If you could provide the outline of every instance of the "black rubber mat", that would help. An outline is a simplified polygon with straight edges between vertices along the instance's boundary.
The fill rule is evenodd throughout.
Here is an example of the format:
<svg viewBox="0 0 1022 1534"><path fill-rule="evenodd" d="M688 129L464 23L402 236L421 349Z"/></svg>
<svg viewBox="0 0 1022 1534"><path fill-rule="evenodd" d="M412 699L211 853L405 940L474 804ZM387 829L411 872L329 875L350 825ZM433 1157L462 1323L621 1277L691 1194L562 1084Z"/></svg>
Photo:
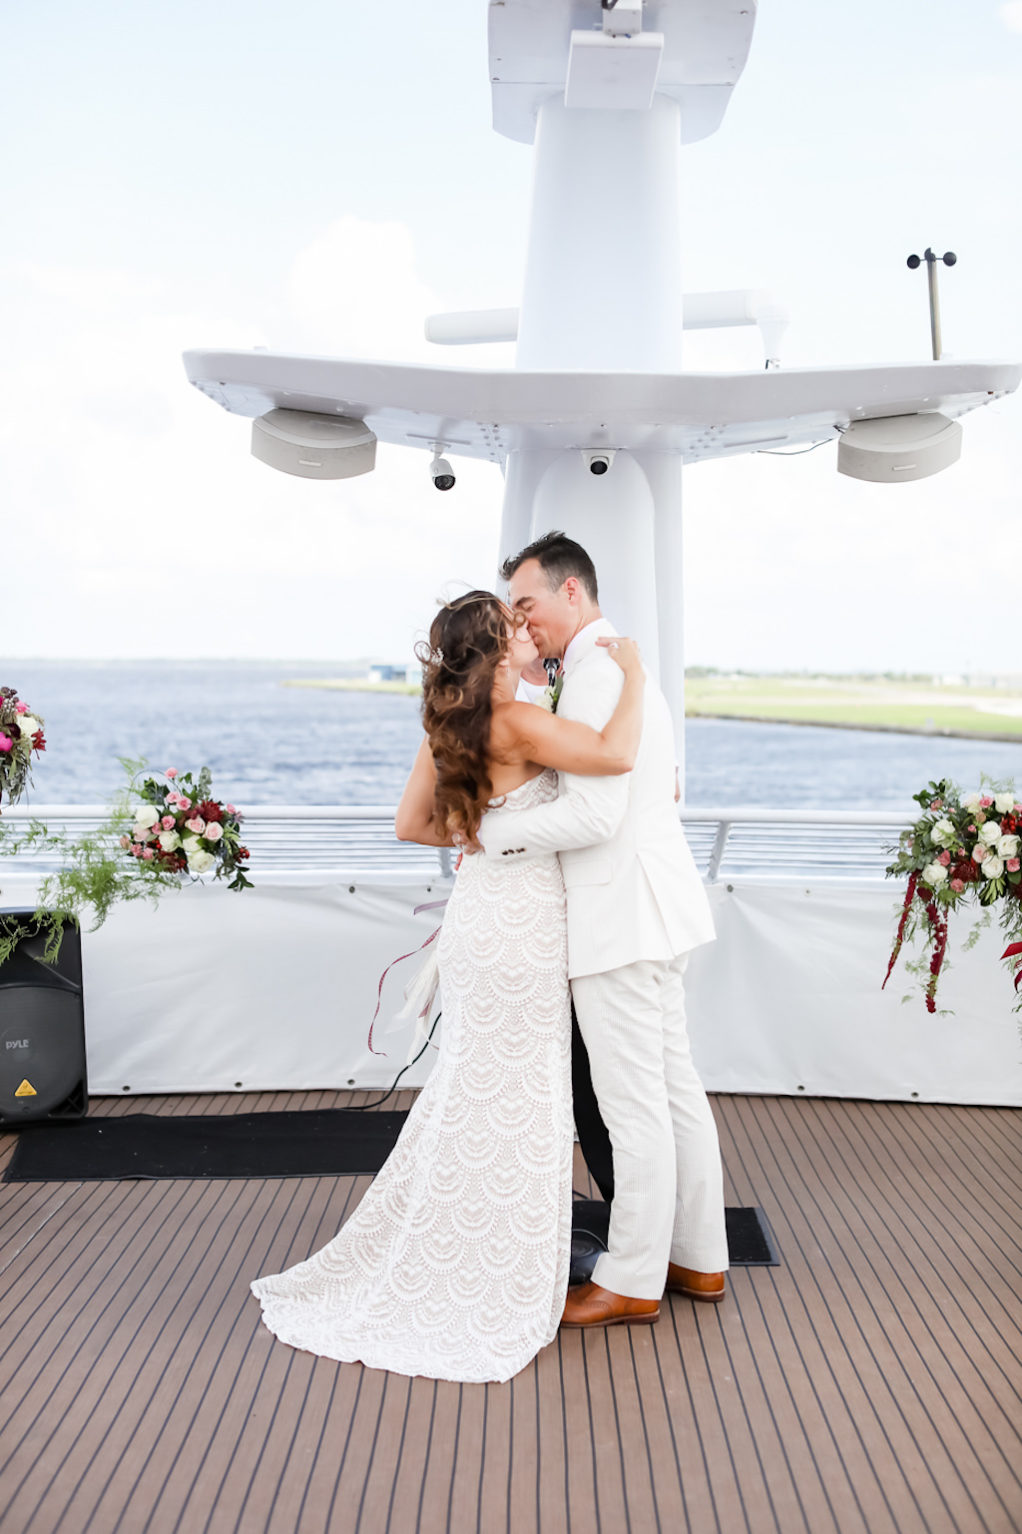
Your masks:
<svg viewBox="0 0 1022 1534"><path fill-rule="evenodd" d="M19 1130L19 1139L4 1181L64 1181L181 1178L261 1178L327 1175L375 1174L383 1164L404 1124L405 1111L318 1110L179 1117L143 1114L91 1118L55 1123L27 1124Z"/></svg>
<svg viewBox="0 0 1022 1534"><path fill-rule="evenodd" d="M781 1265L773 1238L762 1208L729 1207L724 1210L730 1261L732 1265ZM576 1199L573 1206L573 1273L581 1272L588 1261L590 1270L596 1258L589 1259L595 1246L596 1252L606 1249L610 1208L601 1200Z"/></svg>

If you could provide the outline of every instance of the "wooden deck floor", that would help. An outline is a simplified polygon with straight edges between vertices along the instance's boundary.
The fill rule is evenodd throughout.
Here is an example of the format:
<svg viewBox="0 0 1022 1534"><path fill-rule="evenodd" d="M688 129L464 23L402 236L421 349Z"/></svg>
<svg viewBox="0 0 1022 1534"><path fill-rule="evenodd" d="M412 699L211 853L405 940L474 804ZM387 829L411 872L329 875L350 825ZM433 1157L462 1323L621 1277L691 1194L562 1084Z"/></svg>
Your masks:
<svg viewBox="0 0 1022 1534"><path fill-rule="evenodd" d="M461 1386L396 1376L299 1354L272 1340L246 1287L251 1276L281 1269L328 1240L367 1187L367 1178L1 1185L0 1526L4 1534L165 1531L457 1531L740 1534L869 1534L1022 1530L1022 1117L1014 1111L819 1100L716 1097L731 1203L763 1205L779 1245L782 1267L733 1270L729 1300L718 1308L672 1298L655 1327L565 1334L509 1385ZM90 1112L222 1113L349 1104L358 1094L314 1093L94 1101Z"/></svg>

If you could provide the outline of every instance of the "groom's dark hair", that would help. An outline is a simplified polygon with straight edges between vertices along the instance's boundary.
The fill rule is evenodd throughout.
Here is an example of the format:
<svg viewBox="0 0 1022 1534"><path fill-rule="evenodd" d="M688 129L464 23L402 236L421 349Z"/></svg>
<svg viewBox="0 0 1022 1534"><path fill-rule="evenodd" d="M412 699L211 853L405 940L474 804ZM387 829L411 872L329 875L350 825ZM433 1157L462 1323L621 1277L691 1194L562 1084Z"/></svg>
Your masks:
<svg viewBox="0 0 1022 1534"><path fill-rule="evenodd" d="M522 564L531 559L537 560L547 578L551 590L556 591L568 577L576 577L581 583L593 604L598 602L597 576L593 561L583 547L560 531L551 531L503 562L499 572L502 579L507 582Z"/></svg>

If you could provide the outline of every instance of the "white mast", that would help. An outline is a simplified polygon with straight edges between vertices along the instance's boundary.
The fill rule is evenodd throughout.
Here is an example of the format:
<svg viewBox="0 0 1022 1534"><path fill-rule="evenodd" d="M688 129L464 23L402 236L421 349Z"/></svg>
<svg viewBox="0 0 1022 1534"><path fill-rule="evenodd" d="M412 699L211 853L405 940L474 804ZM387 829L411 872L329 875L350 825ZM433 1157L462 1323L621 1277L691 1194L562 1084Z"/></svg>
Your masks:
<svg viewBox="0 0 1022 1534"><path fill-rule="evenodd" d="M784 312L760 291L682 296L682 147L716 131L748 54L755 14L754 0L595 0L490 0L490 66L495 130L535 148L532 203L521 309L431 317L426 334L445 345L518 337L514 369L431 367L255 352L195 351L184 354L189 380L228 410L253 417L253 450L264 462L299 477L340 479L372 469L377 437L448 457L473 456L503 467L506 477L500 556L558 526L587 546L598 568L603 609L623 630L636 634L673 707L679 751L683 749L684 703L681 469L683 462L839 437L838 469L856 477L890 483L927 476L956 460L962 432L954 418L1018 387L1022 368L1006 362L938 362L776 370ZM683 327L757 323L763 335L767 368L758 372L692 374L682 371Z"/></svg>

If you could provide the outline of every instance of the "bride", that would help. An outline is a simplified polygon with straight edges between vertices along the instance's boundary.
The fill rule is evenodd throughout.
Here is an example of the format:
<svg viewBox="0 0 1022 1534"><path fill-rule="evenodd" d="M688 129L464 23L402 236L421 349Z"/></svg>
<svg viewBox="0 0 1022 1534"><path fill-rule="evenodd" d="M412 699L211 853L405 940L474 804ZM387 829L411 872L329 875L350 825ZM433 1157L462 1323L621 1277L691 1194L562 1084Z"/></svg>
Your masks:
<svg viewBox="0 0 1022 1534"><path fill-rule="evenodd" d="M572 1114L564 889L556 854L501 862L477 856L464 856L444 918L437 951L443 1019L439 1056L393 1151L352 1216L329 1244L287 1272L252 1282L266 1325L283 1342L317 1354L403 1373L459 1381L505 1381L555 1337L566 1297L571 1236ZM595 775L621 774L633 767L641 730L643 671L634 642L616 637L611 653L625 674L617 709L601 733L515 699L520 674L538 654L525 626L493 594L476 590L441 608L432 625L423 667L423 740L397 811L396 832L400 840L471 847L484 810L525 807L557 797L556 770Z"/></svg>

